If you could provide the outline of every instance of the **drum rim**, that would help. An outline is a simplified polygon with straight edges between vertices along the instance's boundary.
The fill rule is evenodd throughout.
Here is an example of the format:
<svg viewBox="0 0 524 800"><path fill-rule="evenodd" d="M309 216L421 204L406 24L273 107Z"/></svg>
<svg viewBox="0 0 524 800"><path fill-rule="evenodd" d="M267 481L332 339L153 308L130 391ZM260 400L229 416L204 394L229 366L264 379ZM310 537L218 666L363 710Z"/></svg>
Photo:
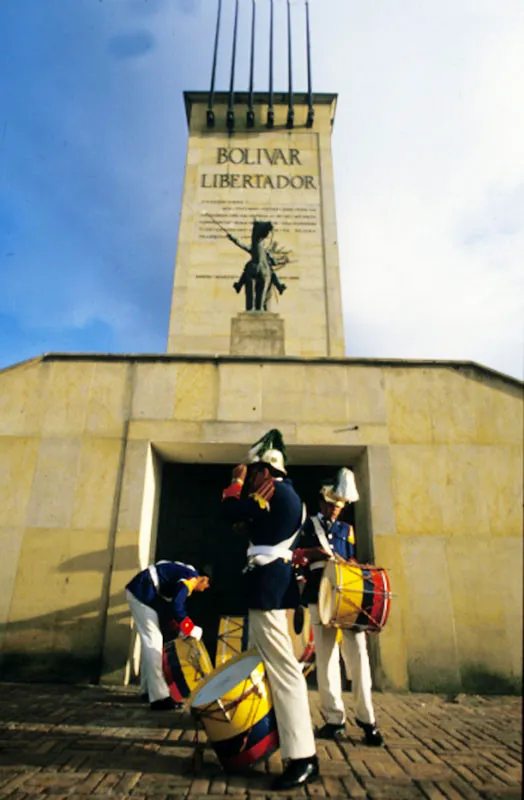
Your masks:
<svg viewBox="0 0 524 800"><path fill-rule="evenodd" d="M288 626L288 630L292 643L295 656L301 664L304 659L304 655L310 646L313 634L311 616L308 606L301 605L296 608L288 609L288 614L293 616L288 616L287 620ZM295 629L295 618L296 614L301 608L303 616L301 633L297 633Z"/></svg>
<svg viewBox="0 0 524 800"><path fill-rule="evenodd" d="M192 708L197 695L211 679L215 677L238 662L249 656L258 656L259 660L259 664L264 663L260 652L255 648L251 648L230 659L214 669L209 675L205 677L191 693L187 699L189 707ZM221 698L215 698L215 699L202 704L202 706L209 706L209 704ZM196 709L201 707L199 704Z"/></svg>
<svg viewBox="0 0 524 800"><path fill-rule="evenodd" d="M162 654L162 670L167 682L169 677L165 673L164 659L169 667L170 676L172 680L167 684L171 694L171 684L175 687L177 693L180 697L174 697L175 701L187 703L191 695L201 684L203 680L213 673L213 665L206 647L203 641L188 637L175 636L163 643ZM179 671L189 691L187 695L183 695L183 689L176 683L168 656L168 650L169 646L173 649L179 665ZM197 651L199 665L200 669L196 670L194 665L189 660L186 654L182 654L179 648L184 644L189 648ZM196 683L193 689L190 689L191 670L195 674L201 673L202 677ZM184 661L187 666L182 666Z"/></svg>
<svg viewBox="0 0 524 800"><path fill-rule="evenodd" d="M326 562L326 563L322 571L322 574L319 586L319 593L317 603L321 623L326 627L331 626L331 620L336 611L336 605L337 599L335 596L335 600L331 599L331 612L329 616L329 622L323 622L322 615L320 609L320 605L321 587L324 581L329 582L331 587L331 596L336 589L338 582L338 573L336 569L336 562L334 559ZM328 574L328 570L333 573L337 583L334 587Z"/></svg>

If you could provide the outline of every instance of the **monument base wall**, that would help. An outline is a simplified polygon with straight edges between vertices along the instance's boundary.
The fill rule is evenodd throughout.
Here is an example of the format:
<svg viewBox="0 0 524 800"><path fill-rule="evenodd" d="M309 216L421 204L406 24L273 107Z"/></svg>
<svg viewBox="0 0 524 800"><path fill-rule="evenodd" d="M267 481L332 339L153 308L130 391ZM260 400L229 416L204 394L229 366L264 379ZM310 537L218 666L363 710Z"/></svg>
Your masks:
<svg viewBox="0 0 524 800"><path fill-rule="evenodd" d="M231 355L258 356L285 356L285 328L284 321L277 313L263 312L243 312L231 318L231 342L230 351Z"/></svg>
<svg viewBox="0 0 524 800"><path fill-rule="evenodd" d="M427 691L518 691L522 685L522 384L478 366L464 363L238 357L49 355L0 372L0 586L0 678L22 680L128 681L133 673L133 638L124 585L157 554L160 501L165 464L203 465L201 480L206 481L205 465L233 465L244 459L250 446L270 427L278 427L285 436L291 471L349 466L354 469L361 498L354 509L361 556L389 569L394 593L391 616L384 631L372 640L375 687ZM169 522L176 543L178 517Z"/></svg>

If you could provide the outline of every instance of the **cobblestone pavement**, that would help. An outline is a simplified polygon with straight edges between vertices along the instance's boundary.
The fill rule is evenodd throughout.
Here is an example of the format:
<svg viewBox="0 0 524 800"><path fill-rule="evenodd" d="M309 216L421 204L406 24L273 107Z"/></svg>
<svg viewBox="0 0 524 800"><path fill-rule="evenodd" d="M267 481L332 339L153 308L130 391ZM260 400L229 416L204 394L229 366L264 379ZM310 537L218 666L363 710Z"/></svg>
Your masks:
<svg viewBox="0 0 524 800"><path fill-rule="evenodd" d="M228 776L222 773L210 746L195 751L193 725L187 712L152 712L140 700L136 688L77 687L50 685L0 684L0 799L5 800L72 800L86 797L141 800L223 798L281 799L269 790L271 775L282 770L278 753L246 775ZM521 698L510 697L457 696L454 700L423 694L374 694L378 720L386 740L386 748L374 749L362 745L360 730L351 722L347 726L348 743L318 742L322 780L285 796L398 800L446 798L450 800L481 798L521 798ZM314 690L310 694L314 721L319 725L318 696Z"/></svg>

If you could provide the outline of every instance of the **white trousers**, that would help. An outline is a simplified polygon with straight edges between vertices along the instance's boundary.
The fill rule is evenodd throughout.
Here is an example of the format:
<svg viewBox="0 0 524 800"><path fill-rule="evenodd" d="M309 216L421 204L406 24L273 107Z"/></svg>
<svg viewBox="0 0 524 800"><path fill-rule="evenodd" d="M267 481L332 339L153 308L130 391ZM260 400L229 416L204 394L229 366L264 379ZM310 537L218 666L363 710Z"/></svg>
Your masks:
<svg viewBox="0 0 524 800"><path fill-rule="evenodd" d="M142 691L148 693L150 703L170 696L170 692L164 677L162 665L163 637L160 628L158 616L155 610L139 601L132 593L126 590L126 594L136 628L141 641L140 678Z"/></svg>
<svg viewBox="0 0 524 800"><path fill-rule="evenodd" d="M316 671L322 714L328 723L342 725L345 720L345 711L342 693L339 647L336 641L337 629L324 627L320 622L317 604L310 604L309 609L313 627L316 657ZM352 683L352 692L354 699L356 716L361 722L374 724L375 720L371 694L372 686L371 675L365 631L357 632L343 629L342 651L344 663L349 664Z"/></svg>
<svg viewBox="0 0 524 800"><path fill-rule="evenodd" d="M249 648L254 647L258 649L263 659L271 689L280 742L282 759L308 758L314 755L316 750L309 706L306 682L299 664L293 652L292 642L288 631L287 614L286 609L265 611L259 610L249 610Z"/></svg>

